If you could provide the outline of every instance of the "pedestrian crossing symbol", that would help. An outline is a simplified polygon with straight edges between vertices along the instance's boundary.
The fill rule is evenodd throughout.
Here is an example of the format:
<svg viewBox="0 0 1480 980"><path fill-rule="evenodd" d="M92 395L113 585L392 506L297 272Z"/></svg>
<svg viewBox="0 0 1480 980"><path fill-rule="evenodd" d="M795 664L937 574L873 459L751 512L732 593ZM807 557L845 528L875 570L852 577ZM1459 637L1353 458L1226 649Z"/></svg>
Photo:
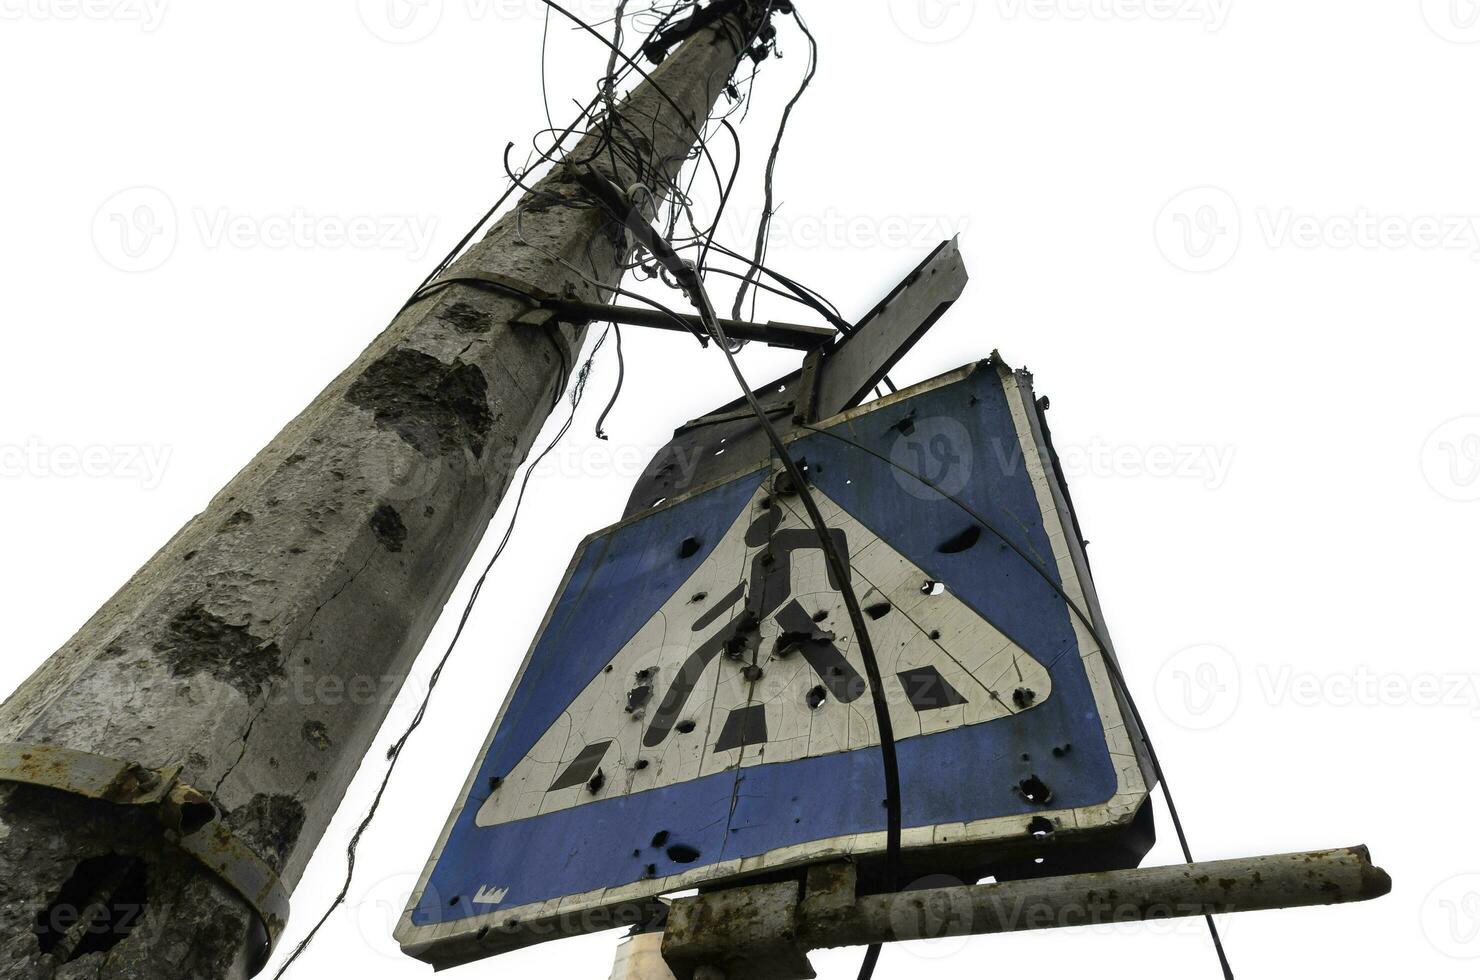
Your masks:
<svg viewBox="0 0 1480 980"><path fill-rule="evenodd" d="M439 965L636 920L658 895L847 856L865 864L883 851L885 818L878 728L855 635L812 525L772 459L737 477L669 500L590 537L579 549L400 928L403 947ZM1141 811L1149 784L1105 666L1104 631L1074 520L1029 377L993 359L842 414L792 438L833 543L847 564L878 661L900 762L906 856L959 855L958 867L982 869L1056 833L1066 839L1128 827Z"/></svg>

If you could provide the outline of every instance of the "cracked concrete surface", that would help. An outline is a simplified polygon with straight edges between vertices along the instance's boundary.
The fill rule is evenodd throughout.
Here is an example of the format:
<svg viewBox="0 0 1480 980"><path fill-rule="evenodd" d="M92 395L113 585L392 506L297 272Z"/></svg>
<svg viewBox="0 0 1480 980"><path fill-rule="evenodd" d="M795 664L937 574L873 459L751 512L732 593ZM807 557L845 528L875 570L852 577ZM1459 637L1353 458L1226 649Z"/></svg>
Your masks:
<svg viewBox="0 0 1480 980"><path fill-rule="evenodd" d="M510 325L526 307L509 297L455 285L412 304L0 708L0 740L63 746L158 767L181 766L183 781L210 794L225 823L294 886L548 411L584 340L585 327L527 328ZM0 970L6 977L237 977L250 918L238 900L194 866L160 848L157 828L135 814L117 820L98 804L28 789L0 787L0 896L4 902ZM609 298L570 267L601 283L616 284L626 245L595 208L543 207L517 223L505 217L448 274L497 274L589 302ZM64 963L39 952L33 911L55 899L82 857L111 851L147 857L152 893L142 927L109 953ZM739 54L729 37L704 30L653 72L694 123L704 118L734 71ZM646 167L674 176L689 152L692 133L669 104L645 83L616 110L648 139ZM536 187L536 194L571 198L577 186L559 167ZM583 142L573 155L607 168L611 162ZM640 179L625 163L608 175L624 188Z"/></svg>

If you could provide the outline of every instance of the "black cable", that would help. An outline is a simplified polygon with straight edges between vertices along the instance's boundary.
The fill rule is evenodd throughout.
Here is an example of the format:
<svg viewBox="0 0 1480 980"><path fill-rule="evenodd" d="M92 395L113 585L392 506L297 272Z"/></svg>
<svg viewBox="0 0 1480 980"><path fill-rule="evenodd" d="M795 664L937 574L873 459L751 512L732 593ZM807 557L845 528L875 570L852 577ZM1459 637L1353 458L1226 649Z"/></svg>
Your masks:
<svg viewBox="0 0 1480 980"><path fill-rule="evenodd" d="M603 430L605 421L615 406L622 392L625 376L625 366L620 325L613 323L618 372L618 376L610 400L596 422L595 431L596 438L607 441L608 437Z"/></svg>
<svg viewBox="0 0 1480 980"><path fill-rule="evenodd" d="M809 57L807 70L797 90L784 109L770 152L765 172L764 189L764 204L757 232L754 255L750 271L737 289L732 310L732 319L741 319L743 303L750 283L750 278L764 259L769 235L770 222L774 214L774 174L780 150L792 112L805 94L816 74L818 59L818 46L815 38L806 26L799 12L793 7L790 12L809 42Z"/></svg>
<svg viewBox="0 0 1480 980"><path fill-rule="evenodd" d="M571 412L550 442L526 468L508 525L502 538L474 585L449 644L429 679L427 690L412 721L386 754L389 762L371 806L354 833L347 848L347 870L342 888L329 907L274 975L274 980L280 980L308 948L335 911L346 902L353 881L359 843L377 814L406 744L425 719L432 697L443 672L456 648L488 577L510 541L519 517L531 477L538 466L556 447L570 430L581 401L591 365L605 338L604 333L588 357L570 392Z"/></svg>
<svg viewBox="0 0 1480 980"><path fill-rule="evenodd" d="M958 507L1012 550L1052 587L1076 615L1099 647L1108 671L1131 712L1154 772L1159 782L1184 858L1189 865L1195 863L1173 796L1143 718L1123 674L1108 645L1091 619L1043 567L990 521L968 504L926 477L869 447L827 429L804 423L801 427L818 434L825 435L882 461L916 480ZM1233 980L1233 974L1213 917L1210 913L1205 918L1226 980Z"/></svg>

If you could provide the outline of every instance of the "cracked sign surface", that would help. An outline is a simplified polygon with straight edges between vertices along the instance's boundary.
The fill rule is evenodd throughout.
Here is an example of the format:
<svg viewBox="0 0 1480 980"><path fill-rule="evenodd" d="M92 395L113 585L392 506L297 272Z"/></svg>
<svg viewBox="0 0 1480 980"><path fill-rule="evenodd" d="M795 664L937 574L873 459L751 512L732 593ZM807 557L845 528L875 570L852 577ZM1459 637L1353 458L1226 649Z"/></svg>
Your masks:
<svg viewBox="0 0 1480 980"><path fill-rule="evenodd" d="M867 856L883 850L882 776L875 718L847 613L797 496L777 492L773 462L759 459L754 471L638 515L590 538L580 548L397 935L414 955L466 959L562 935L618 925L611 910L692 885L843 855ZM1072 831L1124 824L1147 792L1089 623L1098 615L1082 556L1026 377L994 362L964 369L822 423L834 436L805 432L791 447L804 460L830 534L846 558L880 664L901 761L906 848L1021 839L1035 816ZM987 518L988 528L911 474L922 475ZM477 935L478 952L440 950Z"/></svg>

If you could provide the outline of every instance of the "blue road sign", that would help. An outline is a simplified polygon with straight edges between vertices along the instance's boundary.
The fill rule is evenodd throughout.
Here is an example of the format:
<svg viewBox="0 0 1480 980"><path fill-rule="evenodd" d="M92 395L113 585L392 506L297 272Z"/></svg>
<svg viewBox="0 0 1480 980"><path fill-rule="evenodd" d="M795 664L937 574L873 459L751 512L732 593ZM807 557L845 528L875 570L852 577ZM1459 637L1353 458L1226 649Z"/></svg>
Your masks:
<svg viewBox="0 0 1480 980"><path fill-rule="evenodd" d="M634 922L660 896L849 856L867 866L884 848L883 777L873 708L843 602L796 497L781 492L772 460L758 460L750 472L660 504L590 537L581 545L396 934L410 954L446 966L549 939ZM909 866L1006 876L1098 866L1135 863L1143 853L1148 777L1106 668L1105 636L1078 531L1028 377L993 358L827 420L793 437L831 534L848 561L884 678L901 768L905 854ZM1056 861L1080 847L1079 867Z"/></svg>

